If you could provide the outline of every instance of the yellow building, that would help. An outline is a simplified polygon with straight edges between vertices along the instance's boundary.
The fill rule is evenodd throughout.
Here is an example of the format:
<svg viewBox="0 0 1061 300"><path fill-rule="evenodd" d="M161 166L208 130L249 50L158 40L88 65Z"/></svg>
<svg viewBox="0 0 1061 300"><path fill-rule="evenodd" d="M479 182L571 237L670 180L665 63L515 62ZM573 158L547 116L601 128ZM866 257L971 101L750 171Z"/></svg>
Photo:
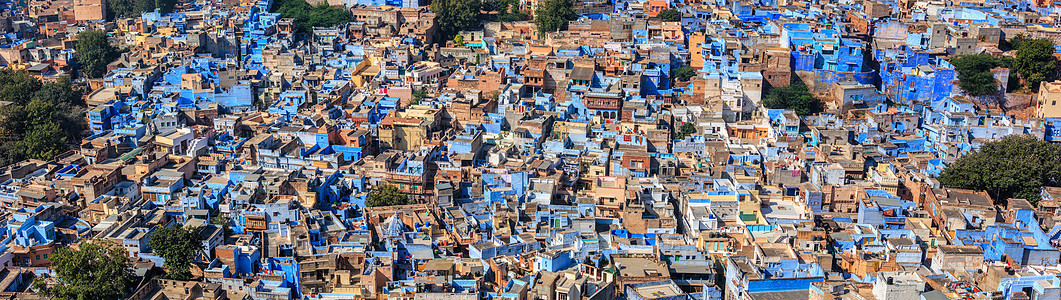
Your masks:
<svg viewBox="0 0 1061 300"><path fill-rule="evenodd" d="M393 112L382 120L379 129L379 137L380 147L386 149L392 149L409 151L419 149L425 142L429 140L429 135L439 127L442 119L442 109L437 109L429 106L421 105L413 105L403 111Z"/></svg>
<svg viewBox="0 0 1061 300"><path fill-rule="evenodd" d="M363 87L370 82L379 74L380 70L378 63L378 58L372 57L368 57L354 67L350 81L354 87L358 88Z"/></svg>
<svg viewBox="0 0 1061 300"><path fill-rule="evenodd" d="M764 217L761 212L761 203L756 199L752 200L746 201L741 201L739 205L739 219L746 225L768 225Z"/></svg>
<svg viewBox="0 0 1061 300"><path fill-rule="evenodd" d="M704 63L703 56L699 54L703 52L703 44L706 43L706 35L701 32L693 32L689 37L688 44L690 49L689 53L691 53L690 58L690 64L693 68L698 70L702 68Z"/></svg>
<svg viewBox="0 0 1061 300"><path fill-rule="evenodd" d="M873 171L874 180L880 185L882 189L893 195L898 195L899 179L898 175L894 171L891 164L884 163L877 166Z"/></svg>
<svg viewBox="0 0 1061 300"><path fill-rule="evenodd" d="M1061 100L1061 81L1049 82L1043 81L1040 86L1039 93L1037 99L1036 116L1042 118L1061 118L1061 104L1059 104L1059 100Z"/></svg>

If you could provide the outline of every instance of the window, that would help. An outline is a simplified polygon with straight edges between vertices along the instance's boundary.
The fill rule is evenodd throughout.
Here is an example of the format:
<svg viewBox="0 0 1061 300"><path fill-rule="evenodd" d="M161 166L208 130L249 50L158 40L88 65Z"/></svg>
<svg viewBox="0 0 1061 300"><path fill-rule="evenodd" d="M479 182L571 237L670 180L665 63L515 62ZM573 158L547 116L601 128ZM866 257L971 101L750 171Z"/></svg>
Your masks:
<svg viewBox="0 0 1061 300"><path fill-rule="evenodd" d="M41 260L41 256L40 255L36 255L35 258L35 260Z"/></svg>
<svg viewBox="0 0 1061 300"><path fill-rule="evenodd" d="M48 259L48 254L46 253L47 254L43 254L43 258L46 259Z"/></svg>

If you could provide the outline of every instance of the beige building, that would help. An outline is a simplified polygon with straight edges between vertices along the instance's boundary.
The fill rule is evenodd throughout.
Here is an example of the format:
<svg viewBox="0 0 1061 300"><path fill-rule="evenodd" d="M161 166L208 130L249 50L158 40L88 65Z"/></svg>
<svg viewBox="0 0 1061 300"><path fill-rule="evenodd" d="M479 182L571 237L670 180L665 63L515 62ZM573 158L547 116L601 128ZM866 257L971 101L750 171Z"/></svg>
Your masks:
<svg viewBox="0 0 1061 300"><path fill-rule="evenodd" d="M1036 108L1036 116L1042 118L1056 118L1061 117L1061 104L1059 104L1059 100L1061 100L1061 81L1049 82L1042 82L1039 90L1038 101Z"/></svg>
<svg viewBox="0 0 1061 300"><path fill-rule="evenodd" d="M379 129L379 140L381 148L409 151L418 149L427 141L436 139L429 136L438 129L441 124L443 110L421 105L412 105L404 111L393 112L381 121Z"/></svg>
<svg viewBox="0 0 1061 300"><path fill-rule="evenodd" d="M76 21L91 21L106 20L106 15L105 2L102 0L83 0L75 2L77 3L74 7L74 15Z"/></svg>
<svg viewBox="0 0 1061 300"><path fill-rule="evenodd" d="M982 249L977 246L960 246L942 245L938 247L937 253L933 257L931 263L931 269L936 272L941 272L945 270L979 270L983 269L984 263L984 253Z"/></svg>

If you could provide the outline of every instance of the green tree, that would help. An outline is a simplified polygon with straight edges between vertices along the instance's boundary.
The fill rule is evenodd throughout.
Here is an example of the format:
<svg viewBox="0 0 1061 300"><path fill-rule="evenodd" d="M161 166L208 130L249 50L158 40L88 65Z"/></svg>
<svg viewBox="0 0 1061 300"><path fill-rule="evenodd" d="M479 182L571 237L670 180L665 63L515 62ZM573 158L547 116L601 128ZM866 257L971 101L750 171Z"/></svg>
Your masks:
<svg viewBox="0 0 1061 300"><path fill-rule="evenodd" d="M439 31L443 41L451 39L460 31L477 24L480 13L481 4L480 0L433 0L431 3L431 9L436 15L436 23L439 24Z"/></svg>
<svg viewBox="0 0 1061 300"><path fill-rule="evenodd" d="M46 121L43 123L37 124L32 127L17 144L22 151L24 156L29 158L43 160L50 160L54 158L65 150L66 135L62 128L55 121Z"/></svg>
<svg viewBox="0 0 1061 300"><path fill-rule="evenodd" d="M93 78L99 78L106 74L107 70L107 65L119 57L119 53L118 49L110 45L107 34L102 31L94 30L81 32L77 36L77 43L75 49L76 58L85 76Z"/></svg>
<svg viewBox="0 0 1061 300"><path fill-rule="evenodd" d="M683 139L697 132L696 126L691 122L686 122L679 127L676 133L676 139Z"/></svg>
<svg viewBox="0 0 1061 300"><path fill-rule="evenodd" d="M81 98L82 92L72 85L69 80L61 79L54 82L44 84L41 89L35 92L31 98L30 105L35 101L45 102L48 104L42 104L42 109L53 108L52 112L43 111L38 111L39 114L51 116L54 121L58 123L63 130L67 141L76 141L81 139L82 132L84 129L84 120L86 113L84 100ZM40 124L41 122L29 121L33 124ZM27 104L27 111L32 112Z"/></svg>
<svg viewBox="0 0 1061 300"><path fill-rule="evenodd" d="M155 9L162 13L169 13L173 12L175 7L179 0L155 0L153 1Z"/></svg>
<svg viewBox="0 0 1061 300"><path fill-rule="evenodd" d="M456 46L461 47L465 45L463 36L459 34L458 34L453 39Z"/></svg>
<svg viewBox="0 0 1061 300"><path fill-rule="evenodd" d="M151 235L149 239L149 245L157 255L163 258L167 270L166 278L178 280L187 280L191 278L190 266L194 258L202 249L202 239L200 235L200 229L181 226L170 226L156 229Z"/></svg>
<svg viewBox="0 0 1061 300"><path fill-rule="evenodd" d="M410 101L410 105L414 105L419 104L422 100L428 96L428 91L425 89L417 89L419 90L414 90L412 94L412 100Z"/></svg>
<svg viewBox="0 0 1061 300"><path fill-rule="evenodd" d="M44 84L22 71L0 70L0 101L8 101L16 104L6 106L0 109L0 165L5 165L27 158L49 160L66 150L66 142L80 139L83 128L84 110L80 91L70 84L69 80L62 78L55 82Z"/></svg>
<svg viewBox="0 0 1061 300"><path fill-rule="evenodd" d="M999 140L983 144L978 150L961 157L947 167L938 178L942 185L949 188L958 188L985 191L994 198L996 204L1004 204L1008 198L1021 198L1029 200L1034 206L1040 198L1039 194L1041 186L1058 186L1061 178L1061 145L1053 144L1028 135L1011 135Z"/></svg>
<svg viewBox="0 0 1061 300"><path fill-rule="evenodd" d="M1019 48L1021 43L1026 40L1027 40L1027 36L1026 36L1022 33L1018 34L1012 38L1007 41L1008 47L1006 47L1010 50L1014 50Z"/></svg>
<svg viewBox="0 0 1061 300"><path fill-rule="evenodd" d="M993 76L991 69L999 66L1000 62L993 57L987 54L977 54L973 55L965 55L959 56L951 60L951 64L954 66L959 78L959 86L965 93L973 96L977 96L994 93L998 91L996 80Z"/></svg>
<svg viewBox="0 0 1061 300"><path fill-rule="evenodd" d="M540 3L535 12L535 17L534 22L540 35L548 32L567 30L570 21L576 19L577 15L572 8L576 5L573 0L547 0Z"/></svg>
<svg viewBox="0 0 1061 300"><path fill-rule="evenodd" d="M503 13L508 9L509 0L481 0L481 11L492 11L496 12Z"/></svg>
<svg viewBox="0 0 1061 300"><path fill-rule="evenodd" d="M351 12L343 8L333 7L323 3L313 6L304 0L277 0L273 3L272 12L276 13L280 13L282 17L295 19L295 23L296 31L303 33L312 33L314 27L332 27L353 21L353 17Z"/></svg>
<svg viewBox="0 0 1061 300"><path fill-rule="evenodd" d="M3 131L3 139L0 143L6 144L9 143L13 144L20 139L28 130L26 127L27 122L26 121L27 118L24 107L19 107L14 105L11 105L0 108L0 127ZM4 162L5 165L11 162Z"/></svg>
<svg viewBox="0 0 1061 300"><path fill-rule="evenodd" d="M33 287L39 294L45 297L64 300L102 300L119 299L125 296L132 274L128 266L129 262L125 250L119 247L106 246L91 242L82 242L76 247L61 247L51 254L51 267L55 271L57 278L53 285L48 280L33 280Z"/></svg>
<svg viewBox="0 0 1061 300"><path fill-rule="evenodd" d="M120 0L113 0L107 2L107 13L109 17L113 19L129 17L138 17L141 13L153 10L151 7L152 1Z"/></svg>
<svg viewBox="0 0 1061 300"><path fill-rule="evenodd" d="M674 70L674 78L682 82L690 80L692 77L696 76L696 70L686 63L685 65L682 65Z"/></svg>
<svg viewBox="0 0 1061 300"><path fill-rule="evenodd" d="M522 21L527 19L527 15L521 12L519 9L520 4L518 0L482 0L482 11L488 11L497 12L497 21L504 22L509 22ZM485 13L482 17L486 17Z"/></svg>
<svg viewBox="0 0 1061 300"><path fill-rule="evenodd" d="M212 218L210 223L219 227L222 228L224 237L226 239L230 237L233 233L230 222L230 219L223 214L219 213Z"/></svg>
<svg viewBox="0 0 1061 300"><path fill-rule="evenodd" d="M822 111L822 103L811 95L805 84L797 78L793 78L792 83L787 86L778 88L771 88L763 100L762 105L767 108L774 109L793 109L798 116L806 116Z"/></svg>
<svg viewBox="0 0 1061 300"><path fill-rule="evenodd" d="M66 108L62 106L84 106L85 104L82 98L82 94L77 87L73 86L67 78L63 78L55 81L44 84L40 89L33 93L33 99L42 99L53 103L61 108Z"/></svg>
<svg viewBox="0 0 1061 300"><path fill-rule="evenodd" d="M682 16L681 12L673 8L668 8L670 9L665 9L659 12L657 16L663 21L668 22L677 22L681 20Z"/></svg>
<svg viewBox="0 0 1061 300"><path fill-rule="evenodd" d="M1052 80L1056 78L1056 60L1053 55L1055 52L1054 45L1049 39L1028 39L1020 42L1016 57L1013 62L1013 66L1016 72L1024 79L1025 85L1029 90L1038 91L1040 82Z"/></svg>
<svg viewBox="0 0 1061 300"><path fill-rule="evenodd" d="M144 12L151 12L157 9L162 13L168 13L173 12L178 0L152 0L148 1L142 0L112 0L107 2L108 16L113 19L122 17L137 18Z"/></svg>
<svg viewBox="0 0 1061 300"><path fill-rule="evenodd" d="M408 204L409 200L409 196L401 192L394 185L388 184L383 184L376 187L376 189L370 192L366 201L366 206L371 207L402 205Z"/></svg>
<svg viewBox="0 0 1061 300"><path fill-rule="evenodd" d="M38 80L30 75L26 72L7 69L0 69L0 101L8 101L20 105L26 105L31 98L26 95L33 95L42 88L42 83Z"/></svg>
<svg viewBox="0 0 1061 300"><path fill-rule="evenodd" d="M56 108L54 103L43 99L34 97L26 106L27 119L25 120L31 124L44 124L52 120L56 113Z"/></svg>
<svg viewBox="0 0 1061 300"><path fill-rule="evenodd" d="M525 21L530 17L525 13L520 11L518 2L514 0L508 0L507 7L499 12L498 21L503 22L510 22Z"/></svg>

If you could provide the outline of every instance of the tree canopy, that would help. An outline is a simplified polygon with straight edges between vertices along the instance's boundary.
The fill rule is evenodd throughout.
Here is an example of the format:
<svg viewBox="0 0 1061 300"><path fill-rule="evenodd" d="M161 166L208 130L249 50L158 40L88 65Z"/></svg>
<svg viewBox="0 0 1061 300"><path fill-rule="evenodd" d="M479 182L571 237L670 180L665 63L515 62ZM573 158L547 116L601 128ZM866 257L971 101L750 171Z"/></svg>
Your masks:
<svg viewBox="0 0 1061 300"><path fill-rule="evenodd" d="M417 89L412 92L412 98L410 102L410 105L414 105L419 104L422 100L428 96L428 93L426 89Z"/></svg>
<svg viewBox="0 0 1061 300"><path fill-rule="evenodd" d="M55 82L45 84L25 72L3 69L0 73L0 101L7 101L14 104L0 108L0 165L7 165L27 158L50 160L65 150L67 141L80 140L85 112L81 98L81 92L63 77Z"/></svg>
<svg viewBox="0 0 1061 300"><path fill-rule="evenodd" d="M139 17L142 12L151 12L157 9L162 13L168 13L173 12L175 5L179 2L176 0L153 0L149 1L143 0L112 0L107 2L108 16L112 18L131 17Z"/></svg>
<svg viewBox="0 0 1061 300"><path fill-rule="evenodd" d="M1003 44L1004 46L1008 44L1008 46L1003 50L1015 50L1019 48L1020 44L1024 41L1028 39L1023 33L1019 34L1018 34L1011 38Z"/></svg>
<svg viewBox="0 0 1061 300"><path fill-rule="evenodd" d="M219 213L212 218L210 223L219 227L223 230L223 234L225 239L229 238L233 234L233 230L231 226L231 220L222 213Z"/></svg>
<svg viewBox="0 0 1061 300"><path fill-rule="evenodd" d="M973 96L977 96L994 93L998 91L996 80L993 76L991 69L1000 66L1000 61L996 59L988 54L976 54L972 55L965 55L959 56L951 60L951 64L954 66L959 78L959 86L965 93Z"/></svg>
<svg viewBox="0 0 1061 300"><path fill-rule="evenodd" d="M58 123L51 121L47 121L33 125L32 129L25 134L23 139L16 143L20 149L35 149L32 151L27 151L26 156L30 158L42 160L49 160L60 154L66 149L64 133Z"/></svg>
<svg viewBox="0 0 1061 300"><path fill-rule="evenodd" d="M1055 52L1054 45L1049 39L1026 39L1019 42L1019 46L1013 64L1013 68L1024 80L1026 87L1033 91L1038 91L1040 82L1052 80L1056 78L1056 60L1053 55Z"/></svg>
<svg viewBox="0 0 1061 300"><path fill-rule="evenodd" d="M482 1L482 11L497 12L496 17L496 21L503 22L512 22L528 20L529 16L520 10L520 4L518 0L486 0ZM487 15L481 15L485 17Z"/></svg>
<svg viewBox="0 0 1061 300"><path fill-rule="evenodd" d="M792 83L785 87L771 88L767 94L763 99L762 105L767 108L774 109L793 109L798 116L807 116L821 111L823 107L822 103L811 95L806 85L797 78L793 78Z"/></svg>
<svg viewBox="0 0 1061 300"><path fill-rule="evenodd" d="M676 132L676 139L684 139L684 138L696 133L696 126L691 122L686 122L680 126Z"/></svg>
<svg viewBox="0 0 1061 300"><path fill-rule="evenodd" d="M102 31L96 30L83 31L77 35L77 43L75 49L75 53L77 61L84 75L93 78L99 78L106 74L107 70L107 65L119 57L120 53L117 48L110 45L107 34Z"/></svg>
<svg viewBox="0 0 1061 300"><path fill-rule="evenodd" d="M187 280L191 278L190 266L194 258L202 249L202 239L200 235L200 229L181 226L170 226L156 229L151 235L149 239L149 245L157 255L164 259L164 264L167 269L166 279Z"/></svg>
<svg viewBox="0 0 1061 300"><path fill-rule="evenodd" d="M691 65L686 64L680 66L674 70L674 78L680 81L689 81L692 77L696 76L696 71Z"/></svg>
<svg viewBox="0 0 1061 300"><path fill-rule="evenodd" d="M330 6L324 3L314 6L303 0L276 0L273 4L273 13L280 13L282 17L295 19L295 26L297 31L303 33L312 33L313 27L333 27L353 21L352 13L348 10L343 8Z"/></svg>
<svg viewBox="0 0 1061 300"><path fill-rule="evenodd" d="M657 16L663 21L668 22L676 22L681 21L682 16L681 12L673 8L668 8L670 9L665 9L659 12Z"/></svg>
<svg viewBox="0 0 1061 300"><path fill-rule="evenodd" d="M436 15L436 23L439 24L439 32L443 41L449 40L455 36L458 32L473 26L477 24L480 13L481 4L480 0L433 0L431 3L431 9Z"/></svg>
<svg viewBox="0 0 1061 300"><path fill-rule="evenodd" d="M366 201L366 206L371 207L402 205L408 204L409 200L409 196L401 192L394 185L388 184L383 184L378 186L374 190L370 192Z"/></svg>
<svg viewBox="0 0 1061 300"><path fill-rule="evenodd" d="M62 247L51 253L50 263L56 274L57 280L53 286L44 280L35 280L32 287L40 294L46 297L64 300L102 300L119 299L125 296L132 274L128 266L128 259L127 254L123 248L106 246L90 242L84 242L75 247Z"/></svg>
<svg viewBox="0 0 1061 300"><path fill-rule="evenodd" d="M540 35L548 32L567 30L569 21L576 19L578 15L574 12L573 8L575 4L573 0L547 0L540 3L536 9L534 22Z"/></svg>
<svg viewBox="0 0 1061 300"><path fill-rule="evenodd" d="M509 7L509 4L517 1L509 0L481 0L481 11L494 11L498 12L507 11Z"/></svg>
<svg viewBox="0 0 1061 300"><path fill-rule="evenodd" d="M503 8L499 13L498 21L505 22L509 22L524 21L529 19L529 15L520 10L520 7L518 1L509 0L506 8Z"/></svg>
<svg viewBox="0 0 1061 300"><path fill-rule="evenodd" d="M999 140L986 143L977 151L964 155L946 168L938 178L944 187L968 189L987 192L1000 204L1011 198L1027 199L1034 204L1040 199L1040 187L1045 186L1058 186L1061 178L1061 145L1049 143L1029 135L1011 136Z"/></svg>

